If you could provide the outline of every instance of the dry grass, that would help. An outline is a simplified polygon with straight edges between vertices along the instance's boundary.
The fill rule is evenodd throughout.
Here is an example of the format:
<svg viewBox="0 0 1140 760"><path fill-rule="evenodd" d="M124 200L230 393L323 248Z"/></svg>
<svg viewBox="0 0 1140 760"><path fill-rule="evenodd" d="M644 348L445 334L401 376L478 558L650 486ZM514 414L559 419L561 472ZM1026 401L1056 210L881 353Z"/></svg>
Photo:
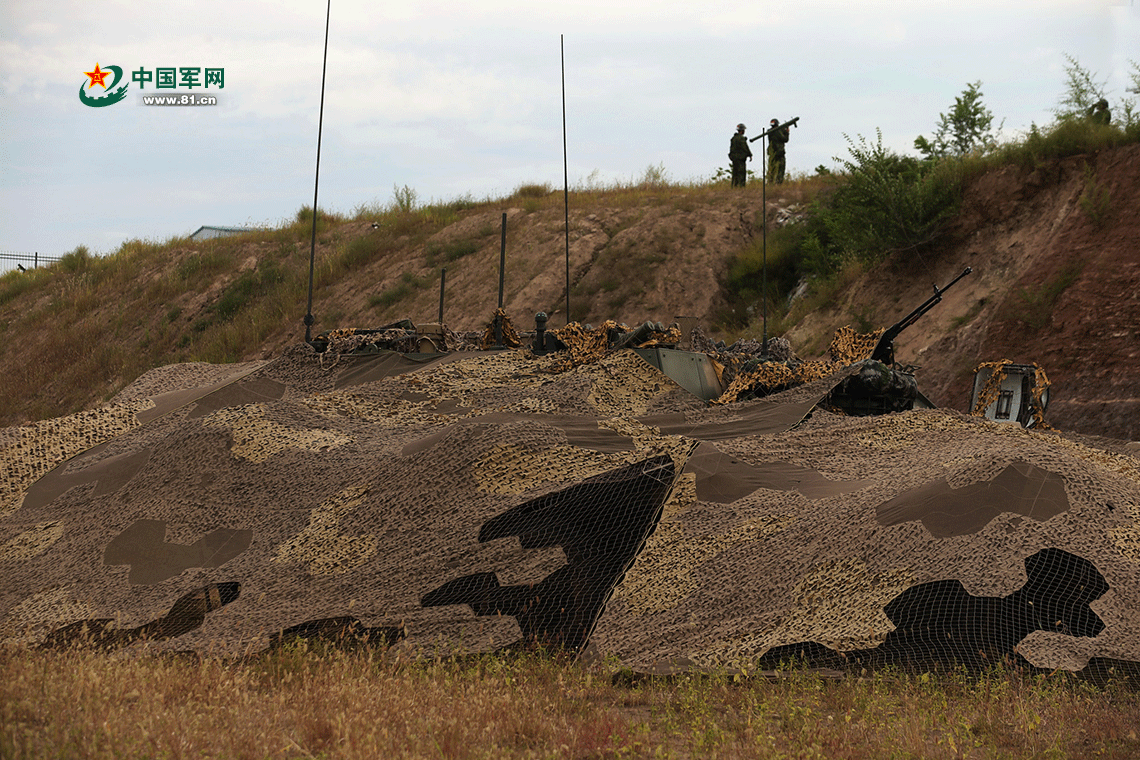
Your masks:
<svg viewBox="0 0 1140 760"><path fill-rule="evenodd" d="M267 341L301 340L297 331L306 307L313 211L306 206L274 228L202 242L179 237L163 241L128 240L115 252L97 257L81 246L51 266L0 276L0 333L13 349L0 362L8 392L0 396L0 426L65 415L101 403L153 367L189 361L232 362L260 358ZM409 188L395 188L402 202L362 204L350 215L319 211L316 237L314 313L328 317L340 308L337 298L347 282L375 288L376 271L400 271L412 280L398 278L366 302L375 318L402 317L423 288L425 271L450 264L454 269L488 238L497 237L498 225L487 225L460 239L434 242L430 238L453 223L516 203L531 211L563 212L563 194L545 184L521 185L510 198L419 204ZM649 167L643 177L606 183L590 180L573 189L572 206L579 215L599 208L641 212L653 206L684 208L755 201L762 195L759 183L741 190L710 183L670 183L662 167ZM600 306L613 309L637 294L642 277L626 275L591 287L607 294ZM815 192L813 183L796 181L782 186L781 192L805 197ZM639 260L646 266L658 266L666 246L658 245Z"/></svg>
<svg viewBox="0 0 1140 760"><path fill-rule="evenodd" d="M795 672L777 680L694 676L615 687L613 667L537 657L411 662L381 653L312 650L300 645L244 661L109 654L85 650L0 652L0 756L7 758L72 757L356 758L395 757L493 758L506 757L726 757L957 758L1086 757L1133 758L1140 752L1140 694L1112 688L1096 689L1060 678L1043 679L999 672L982 678L882 675L835 681Z"/></svg>

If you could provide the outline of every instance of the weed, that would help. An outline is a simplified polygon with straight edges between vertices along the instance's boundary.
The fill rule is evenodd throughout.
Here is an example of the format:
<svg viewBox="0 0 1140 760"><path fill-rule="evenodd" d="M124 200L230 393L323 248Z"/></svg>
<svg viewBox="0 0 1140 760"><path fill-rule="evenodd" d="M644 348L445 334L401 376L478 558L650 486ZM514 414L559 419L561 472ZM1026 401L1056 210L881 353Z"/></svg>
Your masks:
<svg viewBox="0 0 1140 760"><path fill-rule="evenodd" d="M1078 260L1073 260L1052 279L1043 283L1035 289L1019 288L1015 294L1016 304L1010 316L1033 330L1039 330L1045 327L1051 318L1056 303L1065 290L1077 280L1083 270L1083 263Z"/></svg>
<svg viewBox="0 0 1140 760"><path fill-rule="evenodd" d="M45 285L50 275L50 271L46 269L34 268L24 272L14 270L6 273L0 277L0 306Z"/></svg>
<svg viewBox="0 0 1140 760"><path fill-rule="evenodd" d="M671 184L668 172L665 168L663 163L658 163L660 164L647 166L637 184L643 187L650 188L664 188Z"/></svg>
<svg viewBox="0 0 1140 760"><path fill-rule="evenodd" d="M87 247L79 244L76 248L62 256L57 264L60 269L66 272L75 273L85 271L90 265L93 259Z"/></svg>
<svg viewBox="0 0 1140 760"><path fill-rule="evenodd" d="M770 318L784 313L783 300L796 285L800 277L800 261L795 254L802 248L806 230L799 226L789 225L774 231L764 239L756 239L747 247L730 259L723 284L727 297L727 307L719 319L727 326L743 327L766 309ZM763 289L766 281L768 290Z"/></svg>
<svg viewBox="0 0 1140 760"><path fill-rule="evenodd" d="M441 243L433 243L428 245L425 250L425 262L429 268L433 268L440 264L452 262L476 252L479 248L478 242L468 239L462 239Z"/></svg>
<svg viewBox="0 0 1140 760"><path fill-rule="evenodd" d="M529 198L545 198L553 192L552 186L548 183L533 183L520 185L513 193L511 197L524 199Z"/></svg>
<svg viewBox="0 0 1140 760"><path fill-rule="evenodd" d="M426 279L421 279L410 273L404 272L397 283L377 295L371 296L368 300L369 306L378 310L385 309L405 299L421 289L428 287L431 283Z"/></svg>
<svg viewBox="0 0 1140 760"><path fill-rule="evenodd" d="M200 287L207 285L214 276L232 267L233 261L232 256L220 250L212 249L184 258L175 269L175 276L178 281L185 284L196 283Z"/></svg>
<svg viewBox="0 0 1140 760"><path fill-rule="evenodd" d="M408 214L415 210L418 205L418 193L412 188L407 185L399 186L393 184L393 197L392 206L393 210L401 213Z"/></svg>
<svg viewBox="0 0 1140 760"><path fill-rule="evenodd" d="M330 224L345 221L342 216L329 211L325 209L319 209L317 216L317 226L318 234L326 229ZM311 206L304 205L295 213L295 223L306 228L311 228L313 221L313 211Z"/></svg>
<svg viewBox="0 0 1140 760"><path fill-rule="evenodd" d="M964 314L953 318L951 322L953 329L957 329L973 321L978 315L987 302L987 298L984 297L980 299Z"/></svg>
<svg viewBox="0 0 1140 760"><path fill-rule="evenodd" d="M1095 174L1090 166L1086 165L1084 172L1085 185L1082 193L1078 200L1079 206L1090 219L1097 228L1103 228L1107 224L1112 200L1110 191L1096 180Z"/></svg>
<svg viewBox="0 0 1140 760"><path fill-rule="evenodd" d="M874 305L865 304L865 305L852 309L852 316L856 332L863 333L869 333L881 326L874 318Z"/></svg>

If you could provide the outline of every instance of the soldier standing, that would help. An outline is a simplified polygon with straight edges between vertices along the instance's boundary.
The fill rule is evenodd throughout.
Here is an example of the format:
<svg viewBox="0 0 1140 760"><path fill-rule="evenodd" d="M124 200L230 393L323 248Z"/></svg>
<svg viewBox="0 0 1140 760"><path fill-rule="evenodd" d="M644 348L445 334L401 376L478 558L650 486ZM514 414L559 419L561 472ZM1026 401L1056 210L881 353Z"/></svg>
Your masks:
<svg viewBox="0 0 1140 760"><path fill-rule="evenodd" d="M768 150L768 181L777 184L782 184L785 177L785 146L790 138L790 132L788 126L781 129L775 129L779 124L778 119L773 118L770 123Z"/></svg>
<svg viewBox="0 0 1140 760"><path fill-rule="evenodd" d="M737 125L737 132L732 136L728 155L732 168L732 187L744 187L746 184L747 172L745 163L753 158L745 134L746 126L742 123Z"/></svg>

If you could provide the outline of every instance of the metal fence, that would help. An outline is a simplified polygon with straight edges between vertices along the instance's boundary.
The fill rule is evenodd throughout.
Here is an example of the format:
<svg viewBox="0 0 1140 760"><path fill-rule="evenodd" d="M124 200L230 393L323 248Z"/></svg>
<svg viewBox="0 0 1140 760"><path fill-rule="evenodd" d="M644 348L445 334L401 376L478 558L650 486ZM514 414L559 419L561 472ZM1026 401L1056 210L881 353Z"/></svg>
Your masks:
<svg viewBox="0 0 1140 760"><path fill-rule="evenodd" d="M27 262L32 262L32 267L35 268L42 264L48 264L60 261L62 257L42 255L37 252L24 252L0 251L0 260L8 261Z"/></svg>

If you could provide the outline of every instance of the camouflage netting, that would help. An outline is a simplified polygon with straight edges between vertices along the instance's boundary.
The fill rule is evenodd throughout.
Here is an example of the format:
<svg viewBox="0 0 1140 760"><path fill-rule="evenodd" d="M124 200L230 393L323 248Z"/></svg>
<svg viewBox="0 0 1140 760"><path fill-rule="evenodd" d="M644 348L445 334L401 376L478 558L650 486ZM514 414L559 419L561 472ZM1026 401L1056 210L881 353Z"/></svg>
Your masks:
<svg viewBox="0 0 1140 760"><path fill-rule="evenodd" d="M974 416L983 416L987 408L997 400L1004 380L1007 376L1007 368L1015 364L1007 359L1002 361L982 363L974 369L974 374L987 370L989 374L970 413ZM1043 410L1045 406L1044 395L1051 384L1043 368L1033 362L1034 377L1030 392L1034 421L1039 428L1050 428L1044 418Z"/></svg>
<svg viewBox="0 0 1140 760"><path fill-rule="evenodd" d="M0 494L0 641L55 646L84 638L103 645L242 654L295 637L347 635L417 651L482 651L539 642L613 655L635 669L765 667L794 656L818 666L985 664L1006 657L1033 667L1104 673L1140 662L1140 461L1119 447L932 409L852 419L814 408L851 366L837 360L828 375L759 400L707 406L627 349L602 351L589 362L520 350L456 353L434 358L339 353L334 364L303 345L272 362L207 371L197 365L149 373L104 409L0 432L4 490Z"/></svg>

